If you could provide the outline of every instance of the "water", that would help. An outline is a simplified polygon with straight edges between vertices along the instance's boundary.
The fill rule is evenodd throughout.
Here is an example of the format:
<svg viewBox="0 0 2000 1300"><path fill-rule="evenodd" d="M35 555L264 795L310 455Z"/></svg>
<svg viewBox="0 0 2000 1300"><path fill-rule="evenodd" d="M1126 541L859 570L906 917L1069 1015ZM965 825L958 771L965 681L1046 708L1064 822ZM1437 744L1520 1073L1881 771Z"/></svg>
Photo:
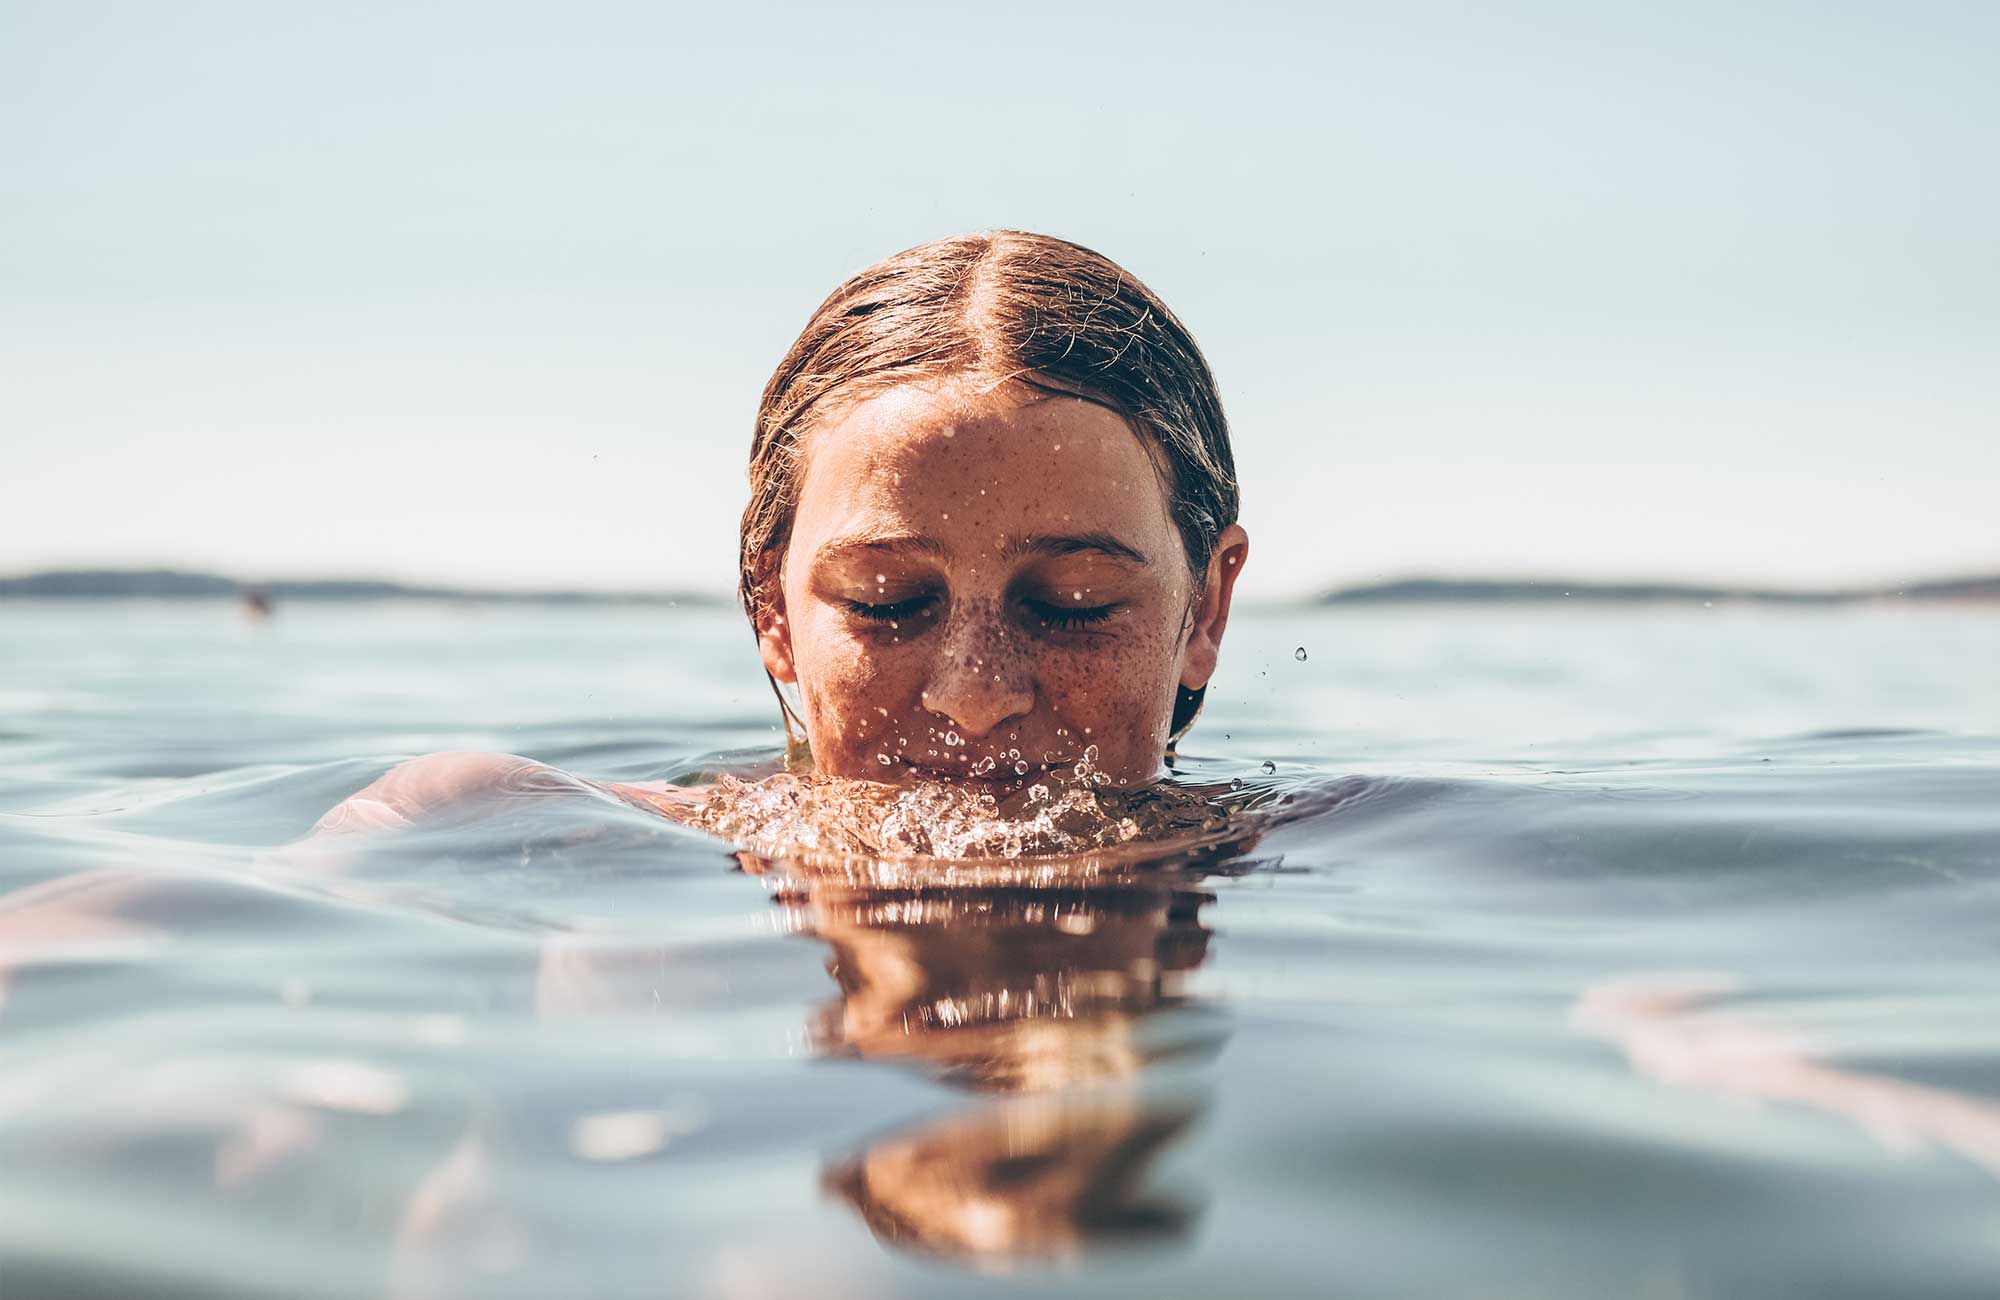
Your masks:
<svg viewBox="0 0 2000 1300"><path fill-rule="evenodd" d="M1248 610L1238 615L1186 775L1267 799L1277 819L1210 853L1088 881L985 878L952 888L774 871L694 832L585 792L528 799L334 863L282 849L402 755L454 748L517 751L594 778L649 779L769 761L776 711L733 610L296 606L259 628L221 604L0 605L0 1296L621 1297L1128 1295L1993 1297L2000 1282L2000 612L1913 608Z"/></svg>

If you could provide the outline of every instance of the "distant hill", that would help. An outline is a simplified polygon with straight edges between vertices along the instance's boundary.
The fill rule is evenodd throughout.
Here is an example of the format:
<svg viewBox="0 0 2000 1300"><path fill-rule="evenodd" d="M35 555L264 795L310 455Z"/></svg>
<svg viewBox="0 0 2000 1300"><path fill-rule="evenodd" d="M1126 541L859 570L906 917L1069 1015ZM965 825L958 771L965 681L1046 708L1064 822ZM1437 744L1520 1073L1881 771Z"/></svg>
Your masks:
<svg viewBox="0 0 2000 1300"><path fill-rule="evenodd" d="M169 570L100 570L48 571L0 580L0 598L70 598L233 599L257 593L274 601L439 600L534 604L726 604L728 598L706 593L489 590L440 586L420 586L364 579L245 581L212 574Z"/></svg>
<svg viewBox="0 0 2000 1300"><path fill-rule="evenodd" d="M1500 580L1416 578L1336 589L1318 598L1318 604L1448 603L1575 601L1601 603L1708 603L1740 602L1815 605L1891 600L1964 601L2000 601L2000 574L1887 586L1815 591L1773 588L1657 583L1613 583L1543 579Z"/></svg>
<svg viewBox="0 0 2000 1300"><path fill-rule="evenodd" d="M51 570L0 580L0 598L65 598L234 599L258 593L279 604L291 601L437 600L527 604L727 605L731 598L713 593L614 592L567 590L515 591L412 585L369 579L285 580L258 583L207 573L168 570ZM1584 602L1601 603L1701 603L1748 602L1813 605L1889 600L2000 602L2000 575L1934 580L1900 585L1824 591L1650 583L1611 583L1549 579L1508 580L1417 578L1341 588L1319 597L1312 603L1341 604Z"/></svg>

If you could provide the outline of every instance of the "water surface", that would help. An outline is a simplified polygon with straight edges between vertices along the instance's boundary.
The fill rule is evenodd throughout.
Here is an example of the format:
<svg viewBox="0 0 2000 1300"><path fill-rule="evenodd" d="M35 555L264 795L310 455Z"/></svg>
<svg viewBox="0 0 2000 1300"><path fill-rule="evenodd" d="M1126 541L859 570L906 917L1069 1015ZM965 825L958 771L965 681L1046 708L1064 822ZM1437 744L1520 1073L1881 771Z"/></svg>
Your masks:
<svg viewBox="0 0 2000 1300"><path fill-rule="evenodd" d="M1981 610L1511 607L1242 612L1182 776L1262 792L1275 813L1233 842L1094 881L902 879L887 887L750 860L695 832L589 794L522 800L328 863L286 851L324 811L407 756L446 748L515 751L596 779L669 779L769 762L776 711L734 611L339 604L289 608L255 626L226 604L0 604L0 1296L1159 1296L1968 1296L2000 1293L2000 613Z"/></svg>

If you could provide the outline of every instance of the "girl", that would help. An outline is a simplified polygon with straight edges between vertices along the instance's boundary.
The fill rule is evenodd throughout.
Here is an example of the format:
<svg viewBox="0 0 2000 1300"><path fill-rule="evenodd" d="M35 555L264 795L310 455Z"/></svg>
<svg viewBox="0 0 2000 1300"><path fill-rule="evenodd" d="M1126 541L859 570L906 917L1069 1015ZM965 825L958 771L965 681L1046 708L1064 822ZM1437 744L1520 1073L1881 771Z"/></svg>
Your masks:
<svg viewBox="0 0 2000 1300"><path fill-rule="evenodd" d="M1202 706L1247 551L1226 424L1211 373L1186 328L1148 288L1102 255L1050 236L1005 230L926 243L861 271L822 302L763 390L750 456L751 495L740 536L740 592L785 719L789 766L890 787L941 782L1000 801L1051 782L1134 788L1149 785ZM442 754L405 764L329 814L320 830L391 826L478 792L563 780L539 765L509 756ZM689 793L660 785L618 784L612 793L685 820L693 814Z"/></svg>

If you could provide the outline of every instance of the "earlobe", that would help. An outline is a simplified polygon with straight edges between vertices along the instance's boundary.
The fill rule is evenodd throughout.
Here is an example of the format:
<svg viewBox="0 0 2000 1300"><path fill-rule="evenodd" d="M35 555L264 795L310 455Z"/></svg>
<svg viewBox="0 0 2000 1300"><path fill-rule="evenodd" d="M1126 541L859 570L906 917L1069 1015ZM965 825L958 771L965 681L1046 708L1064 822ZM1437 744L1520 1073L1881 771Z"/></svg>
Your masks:
<svg viewBox="0 0 2000 1300"><path fill-rule="evenodd" d="M789 684L795 684L797 680L796 671L792 664L788 650L777 635L768 632L760 636L760 656L767 671L774 679Z"/></svg>
<svg viewBox="0 0 2000 1300"><path fill-rule="evenodd" d="M767 573L757 599L758 614L757 629L760 658L773 680L796 685L797 673L794 663L783 591L776 573Z"/></svg>
<svg viewBox="0 0 2000 1300"><path fill-rule="evenodd" d="M1197 606L1182 662L1181 685L1190 690L1204 689L1215 670L1219 655L1219 646L1228 621L1235 583L1248 556L1248 535L1241 526L1232 524L1221 533L1209 564L1202 597Z"/></svg>

